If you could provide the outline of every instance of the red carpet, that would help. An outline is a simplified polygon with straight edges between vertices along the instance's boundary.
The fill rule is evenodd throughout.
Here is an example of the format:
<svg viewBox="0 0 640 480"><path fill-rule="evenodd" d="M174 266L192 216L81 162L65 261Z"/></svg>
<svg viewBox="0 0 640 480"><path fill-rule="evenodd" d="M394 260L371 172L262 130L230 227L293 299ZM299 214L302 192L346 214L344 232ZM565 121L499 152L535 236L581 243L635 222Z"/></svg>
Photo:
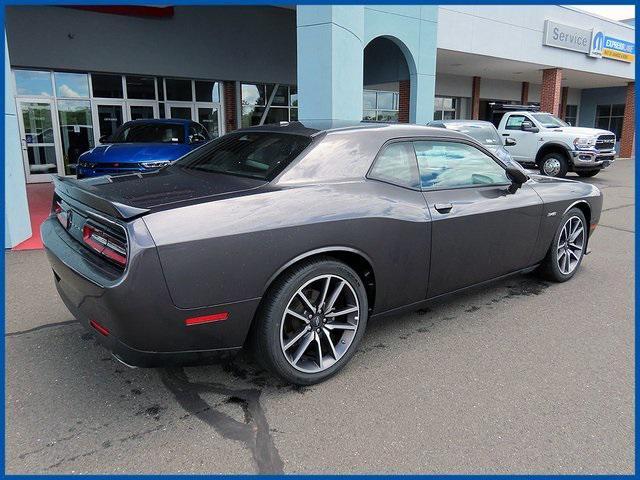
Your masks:
<svg viewBox="0 0 640 480"><path fill-rule="evenodd" d="M32 237L24 241L13 248L14 251L19 250L25 250L42 249L43 245L40 235L40 225L50 214L53 195L53 183L41 183L39 184L27 184L27 194L32 232Z"/></svg>

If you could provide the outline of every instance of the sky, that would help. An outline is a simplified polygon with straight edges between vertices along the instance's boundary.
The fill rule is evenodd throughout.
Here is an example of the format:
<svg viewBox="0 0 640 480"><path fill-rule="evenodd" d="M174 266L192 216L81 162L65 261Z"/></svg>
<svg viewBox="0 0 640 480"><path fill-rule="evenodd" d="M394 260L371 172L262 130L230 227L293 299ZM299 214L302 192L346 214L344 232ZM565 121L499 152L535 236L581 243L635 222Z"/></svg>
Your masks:
<svg viewBox="0 0 640 480"><path fill-rule="evenodd" d="M621 20L635 17L634 5L570 5L572 7L587 11L614 20Z"/></svg>

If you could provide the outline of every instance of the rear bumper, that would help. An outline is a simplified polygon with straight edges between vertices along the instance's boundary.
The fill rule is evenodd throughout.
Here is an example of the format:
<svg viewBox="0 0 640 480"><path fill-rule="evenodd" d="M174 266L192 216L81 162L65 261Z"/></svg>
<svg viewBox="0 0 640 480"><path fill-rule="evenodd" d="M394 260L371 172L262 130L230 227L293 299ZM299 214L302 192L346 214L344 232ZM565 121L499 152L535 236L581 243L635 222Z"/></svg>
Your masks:
<svg viewBox="0 0 640 480"><path fill-rule="evenodd" d="M99 258L70 237L54 216L42 223L41 232L47 255L52 267L57 291L70 312L84 325L94 333L99 341L125 363L132 366L148 367L205 363L230 357L242 347L254 314L260 299L193 309L180 309L173 304L166 286L155 248L144 248L140 245L131 246L136 254L121 277L100 276ZM187 326L185 321L190 318L210 315L227 311L227 320ZM90 325L93 320L100 328Z"/></svg>

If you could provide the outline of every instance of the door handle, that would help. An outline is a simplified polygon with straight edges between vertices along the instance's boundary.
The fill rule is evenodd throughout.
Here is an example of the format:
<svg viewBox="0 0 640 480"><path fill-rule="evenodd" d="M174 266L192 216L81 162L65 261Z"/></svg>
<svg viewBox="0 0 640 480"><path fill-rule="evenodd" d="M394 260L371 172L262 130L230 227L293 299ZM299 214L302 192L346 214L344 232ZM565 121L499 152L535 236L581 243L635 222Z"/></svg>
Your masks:
<svg viewBox="0 0 640 480"><path fill-rule="evenodd" d="M449 213L451 210L453 206L451 203L438 203L434 205L434 208L439 212L444 214L445 213Z"/></svg>
<svg viewBox="0 0 640 480"><path fill-rule="evenodd" d="M511 135L508 133L503 133L502 136L503 136L507 137Z"/></svg>

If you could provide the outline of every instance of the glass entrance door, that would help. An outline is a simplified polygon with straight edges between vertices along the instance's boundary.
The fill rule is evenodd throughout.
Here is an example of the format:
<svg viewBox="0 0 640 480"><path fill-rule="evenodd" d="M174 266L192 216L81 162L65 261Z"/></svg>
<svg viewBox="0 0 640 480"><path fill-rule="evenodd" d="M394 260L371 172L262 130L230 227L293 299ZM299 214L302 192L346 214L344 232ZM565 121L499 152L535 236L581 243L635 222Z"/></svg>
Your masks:
<svg viewBox="0 0 640 480"><path fill-rule="evenodd" d="M210 134L212 138L217 138L220 134L220 123L219 112L217 108L198 105L196 105L197 111L197 121L207 129Z"/></svg>
<svg viewBox="0 0 640 480"><path fill-rule="evenodd" d="M129 102L128 106L129 110L129 120L152 119L158 117L157 112L157 106L154 102L150 103L136 102Z"/></svg>
<svg viewBox="0 0 640 480"><path fill-rule="evenodd" d="M167 109L167 118L171 118L189 120L193 120L193 109L191 105L173 104L167 103L166 107Z"/></svg>
<svg viewBox="0 0 640 480"><path fill-rule="evenodd" d="M96 116L94 122L97 126L97 141L104 137L110 137L124 122L124 106L122 102L113 102L115 103L96 101L93 110Z"/></svg>
<svg viewBox="0 0 640 480"><path fill-rule="evenodd" d="M64 175L64 168L59 160L61 156L57 155L56 142L57 135L54 116L52 112L52 105L50 101L39 99L34 101L22 100L17 102L22 149L26 175L28 182L50 182L52 174Z"/></svg>

